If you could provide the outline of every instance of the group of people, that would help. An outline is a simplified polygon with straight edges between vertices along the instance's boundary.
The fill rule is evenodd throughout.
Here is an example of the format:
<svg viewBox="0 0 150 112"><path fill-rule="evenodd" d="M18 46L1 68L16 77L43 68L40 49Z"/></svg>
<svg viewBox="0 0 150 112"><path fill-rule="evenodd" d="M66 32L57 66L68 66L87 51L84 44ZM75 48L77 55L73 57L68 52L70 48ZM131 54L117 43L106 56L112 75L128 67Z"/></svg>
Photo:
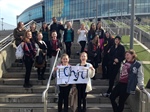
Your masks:
<svg viewBox="0 0 150 112"><path fill-rule="evenodd" d="M70 84L62 85L58 85L59 89L58 102L58 112L62 112L62 105L64 101L64 112L68 112L68 99L70 90L74 91L73 87L77 89L78 97L78 102L77 106L78 112L86 112L86 97L88 92L92 90L91 78L95 80L95 76L96 70L101 62L102 64L102 79L109 79L109 87L106 93L100 94L105 97L110 97L110 98L114 112L123 112L125 102L129 95L135 93L136 86L138 85L141 90L144 90L143 75L142 66L136 59L136 55L135 51L131 50L125 51L124 45L121 45L121 37L117 35L114 39L108 31L104 32L102 28L101 22L98 22L96 26L95 22L91 24L90 30L86 29L84 24L81 24L80 29L76 32L78 35L77 43L79 43L81 47L80 56L80 62L77 66L89 67L91 72L88 73L88 81L90 81L86 84L78 84L68 85ZM14 31L14 35L16 46L22 45L22 48L24 52L23 62L24 62L26 70L24 85L22 85L26 88L30 88L32 86L29 80L30 79L31 71L33 64L37 67L38 80L45 80L44 74L46 69L47 61L47 57L51 58L50 59L50 70L51 72L57 52L62 49L62 44L61 39L62 37L64 42L66 46L66 54L61 55L61 62L58 66L71 66L69 63L69 59L71 56L71 50L72 42L74 42L74 30L72 26L71 22L67 22L66 28L62 24L57 22L57 18L53 17L53 24L48 29L48 25L44 22L39 32L37 31L35 23L31 24L30 29L26 31L22 22L19 22L17 27ZM119 81L118 82L114 89L113 88L116 77L120 69L121 69ZM64 31L63 38L61 35L60 30ZM119 96L119 101L117 104L115 100ZM57 67L54 69L54 73L57 69ZM83 108L80 107L83 103ZM37 63L40 62L41 60L41 64ZM42 62L41 58L38 57L42 57Z"/></svg>

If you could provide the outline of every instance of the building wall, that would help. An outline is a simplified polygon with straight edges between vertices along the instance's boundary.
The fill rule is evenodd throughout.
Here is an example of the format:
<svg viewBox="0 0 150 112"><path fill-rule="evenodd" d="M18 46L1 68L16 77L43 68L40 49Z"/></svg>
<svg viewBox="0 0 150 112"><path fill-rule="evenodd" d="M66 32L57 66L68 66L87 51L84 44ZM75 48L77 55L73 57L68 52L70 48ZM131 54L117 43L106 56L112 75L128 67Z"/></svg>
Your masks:
<svg viewBox="0 0 150 112"><path fill-rule="evenodd" d="M27 9L20 15L18 17L17 21L21 21L25 23L31 20L33 20L42 19L43 17L43 9L44 11L43 6L40 2L39 4L32 6Z"/></svg>
<svg viewBox="0 0 150 112"><path fill-rule="evenodd" d="M110 17L114 16L115 17L119 16L130 15L131 9L131 0L44 0L43 5L44 3L44 10L42 13L42 5L34 6L25 11L19 16L18 21L21 21L26 22L33 19L44 18L45 20L45 22L50 22L52 17L54 16L58 18L59 19L63 18L70 19L90 18L95 18L97 13L98 17ZM135 12L137 15L144 14L150 14L150 5L149 0L136 0ZM97 4L97 9L96 7Z"/></svg>

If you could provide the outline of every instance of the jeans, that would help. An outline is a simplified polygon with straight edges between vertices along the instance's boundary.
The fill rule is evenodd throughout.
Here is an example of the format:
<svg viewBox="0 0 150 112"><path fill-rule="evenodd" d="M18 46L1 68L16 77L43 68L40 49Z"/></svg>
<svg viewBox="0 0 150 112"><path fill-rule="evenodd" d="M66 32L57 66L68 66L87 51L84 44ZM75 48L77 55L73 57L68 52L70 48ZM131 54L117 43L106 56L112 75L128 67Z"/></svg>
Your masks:
<svg viewBox="0 0 150 112"><path fill-rule="evenodd" d="M81 53L84 52L85 47L86 45L86 41L81 41L79 42L81 46Z"/></svg>
<svg viewBox="0 0 150 112"><path fill-rule="evenodd" d="M31 72L33 64L33 59L29 57L25 56L24 60L26 71L25 75L25 79L24 84L28 85L29 83Z"/></svg>
<svg viewBox="0 0 150 112"><path fill-rule="evenodd" d="M110 96L110 98L113 109L114 112L123 112L124 107L125 103L125 102L127 99L129 95L129 93L127 93L127 84L125 83L121 83L119 82L113 90ZM115 101L118 96L119 98L118 105L117 102Z"/></svg>
<svg viewBox="0 0 150 112"><path fill-rule="evenodd" d="M60 90L59 94L58 103L58 112L62 112L62 105L64 101L64 112L68 112L68 99L71 87L71 85L67 85L69 86L63 87L59 86L59 90Z"/></svg>
<svg viewBox="0 0 150 112"><path fill-rule="evenodd" d="M87 93L85 92L86 90L86 85L88 84L78 84L76 85L78 92L78 112L81 112L81 102L83 102L83 110L86 110L86 99Z"/></svg>
<svg viewBox="0 0 150 112"><path fill-rule="evenodd" d="M120 67L119 65L109 65L108 70L109 74L108 72L109 76L109 87L107 91L107 93L111 93L111 92L113 88L116 77L119 71Z"/></svg>
<svg viewBox="0 0 150 112"><path fill-rule="evenodd" d="M65 42L66 48L66 52L70 58L71 52L71 42Z"/></svg>

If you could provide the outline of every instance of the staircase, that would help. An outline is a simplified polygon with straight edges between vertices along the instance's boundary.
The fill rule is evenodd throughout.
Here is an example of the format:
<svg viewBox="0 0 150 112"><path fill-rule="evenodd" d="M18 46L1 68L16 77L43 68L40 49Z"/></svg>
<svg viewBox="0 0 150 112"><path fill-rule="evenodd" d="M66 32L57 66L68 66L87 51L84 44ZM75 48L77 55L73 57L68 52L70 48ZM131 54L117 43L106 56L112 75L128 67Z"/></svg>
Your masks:
<svg viewBox="0 0 150 112"><path fill-rule="evenodd" d="M33 68L31 75L31 84L33 84L33 87L28 89L23 88L25 69L25 67L22 67L22 65L16 62L14 63L13 63L11 68L9 68L7 73L2 75L4 76L0 79L0 112L43 112L43 108L42 97L42 93L46 87L47 81L48 80L43 81L38 81L37 78L37 73ZM108 81L104 80L96 79L98 80L92 80L93 89L87 96L87 112L113 112L112 109L109 98L101 97L100 98L99 94L106 91L108 87ZM58 97L54 94L55 88L55 82L53 79L49 90L48 107L48 112L57 112L57 103L55 102ZM77 39L77 35L76 35L75 36L75 40L73 45L72 48L72 53L70 63L71 65L75 65L80 62L79 60L79 56L76 55L76 51L77 51L81 50L78 44L76 44ZM75 35L79 27L79 22L74 22L74 23ZM49 75L49 62L46 70L45 77L48 79ZM130 108L126 104L124 112L131 112ZM100 73L95 75L100 76Z"/></svg>
<svg viewBox="0 0 150 112"><path fill-rule="evenodd" d="M5 31L0 31L0 40L1 40L13 32L13 30L3 30Z"/></svg>

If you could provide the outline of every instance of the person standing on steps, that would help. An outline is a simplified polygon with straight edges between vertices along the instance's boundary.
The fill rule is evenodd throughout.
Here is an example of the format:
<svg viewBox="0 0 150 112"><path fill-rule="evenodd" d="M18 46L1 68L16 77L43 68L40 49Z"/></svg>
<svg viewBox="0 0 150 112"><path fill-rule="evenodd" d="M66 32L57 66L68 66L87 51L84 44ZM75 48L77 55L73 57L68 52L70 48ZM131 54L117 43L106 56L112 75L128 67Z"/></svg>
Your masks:
<svg viewBox="0 0 150 112"><path fill-rule="evenodd" d="M82 22L80 29L79 28L77 32L79 36L78 37L77 43L79 43L81 47L81 49L80 53L84 52L85 47L87 42L87 38L86 34L88 33L87 29L86 29L84 24Z"/></svg>
<svg viewBox="0 0 150 112"><path fill-rule="evenodd" d="M97 23L96 30L95 34L98 35L99 35L100 49L103 50L104 45L103 47L104 37L104 31L101 26L101 22L100 21Z"/></svg>
<svg viewBox="0 0 150 112"><path fill-rule="evenodd" d="M95 69L99 68L98 67L98 62L102 61L101 60L101 53L99 41L99 36L97 35L96 34L94 38L88 45L88 58L89 56L88 60L89 59L91 64L92 64ZM95 77L92 78L95 79Z"/></svg>
<svg viewBox="0 0 150 112"><path fill-rule="evenodd" d="M64 32L64 36L63 41L65 42L66 48L66 52L70 58L71 54L71 47L72 43L74 40L74 30L73 30L71 22L67 22L67 27Z"/></svg>
<svg viewBox="0 0 150 112"><path fill-rule="evenodd" d="M100 79L108 79L109 78L108 71L108 65L109 59L108 61L109 57L108 58L110 48L114 45L114 39L111 34L107 31L106 30L103 44L104 47L102 53L103 60L102 61L102 78Z"/></svg>
<svg viewBox="0 0 150 112"><path fill-rule="evenodd" d="M136 54L134 50L128 50L127 52L126 50L125 57L125 61L122 65L121 70L119 82L115 87L112 92L110 96L111 103L113 108L113 112L123 112L124 108L125 102L129 96L131 94L135 94L136 87L138 84L139 89L143 91L145 91L144 86L144 76L141 63L140 62L136 60ZM116 100L119 96L119 100L117 105Z"/></svg>
<svg viewBox="0 0 150 112"><path fill-rule="evenodd" d="M50 37L48 25L44 22L42 25L41 30L40 28L40 33L41 31L43 36L42 40L47 44L49 41Z"/></svg>
<svg viewBox="0 0 150 112"><path fill-rule="evenodd" d="M64 101L64 112L68 112L68 103L69 95L71 87L71 85L69 84L62 84L57 86L59 86L59 93L58 98L59 96L58 101L58 112L62 112L62 105ZM70 66L69 61L69 56L67 54L63 54L61 57L61 64L57 66ZM56 72L58 68L56 66L55 71Z"/></svg>
<svg viewBox="0 0 150 112"><path fill-rule="evenodd" d="M96 27L95 23L92 23L90 27L90 30L88 32L88 43L93 40L94 37L96 33Z"/></svg>
<svg viewBox="0 0 150 112"><path fill-rule="evenodd" d="M92 89L91 80L92 76L93 78L95 74L95 70L91 64L87 62L88 57L86 52L82 52L80 55L80 57L81 63L77 64L77 66L80 66L89 67L88 74L88 83L86 84L76 84L76 85L78 92L78 112L86 112L86 100L87 92L90 92ZM83 108L82 110L81 105L83 102Z"/></svg>
<svg viewBox="0 0 150 112"><path fill-rule="evenodd" d="M36 44L37 40L37 36L38 32L36 28L36 23L32 23L30 26L30 30L32 33L32 38L33 42L35 42Z"/></svg>
<svg viewBox="0 0 150 112"><path fill-rule="evenodd" d="M34 58L36 54L36 50L35 43L31 41L32 39L32 32L28 30L25 32L25 34L23 40L22 44L21 42L23 48L24 54L23 60L25 64L26 71L25 75L25 79L23 87L28 88L32 87L32 85L30 83L30 78L32 67L34 60Z"/></svg>
<svg viewBox="0 0 150 112"><path fill-rule="evenodd" d="M120 40L121 42L121 38L120 36L116 36L115 39L115 44L110 48L109 53L109 57L108 55L109 59L108 67L109 81L109 87L107 91L108 92L101 95L108 97L109 97L112 91L114 85L115 79L120 69L121 65L121 64L125 58L125 49L123 45L121 45Z"/></svg>
<svg viewBox="0 0 150 112"><path fill-rule="evenodd" d="M47 51L47 47L46 43L42 40L43 36L41 32L40 31L37 35L37 47L39 54L41 51L42 55L40 55L41 57L39 58L42 58L42 62L43 60L42 64L37 67L38 79L39 80L45 80L44 75L46 68L46 59Z"/></svg>
<svg viewBox="0 0 150 112"><path fill-rule="evenodd" d="M52 72L52 68L57 54L57 52L61 50L62 48L62 44L61 43L57 38L57 32L56 31L52 31L52 35L51 33L52 38L48 43L48 47L47 45L48 49L48 53L47 51L49 58L50 56L50 72Z"/></svg>
<svg viewBox="0 0 150 112"><path fill-rule="evenodd" d="M26 30L24 28L24 23L23 22L19 22L17 25L17 28L14 29L13 33L15 40L15 45L17 46L23 41L23 37Z"/></svg>
<svg viewBox="0 0 150 112"><path fill-rule="evenodd" d="M61 22L59 23L57 22L57 18L55 17L52 18L53 22L52 25L50 27L50 36L52 32L52 31L56 31L57 33L57 39L60 40L61 40L61 35L60 30L64 31L65 29Z"/></svg>

